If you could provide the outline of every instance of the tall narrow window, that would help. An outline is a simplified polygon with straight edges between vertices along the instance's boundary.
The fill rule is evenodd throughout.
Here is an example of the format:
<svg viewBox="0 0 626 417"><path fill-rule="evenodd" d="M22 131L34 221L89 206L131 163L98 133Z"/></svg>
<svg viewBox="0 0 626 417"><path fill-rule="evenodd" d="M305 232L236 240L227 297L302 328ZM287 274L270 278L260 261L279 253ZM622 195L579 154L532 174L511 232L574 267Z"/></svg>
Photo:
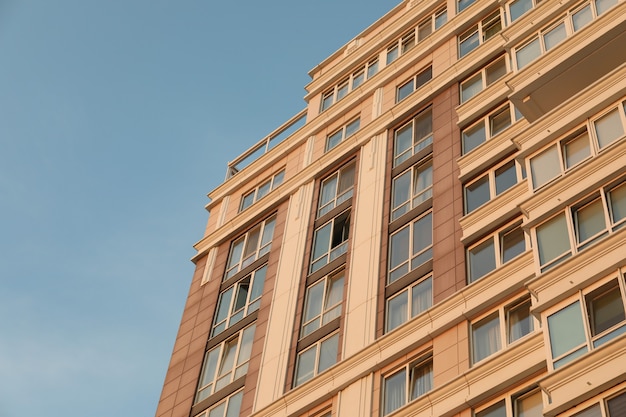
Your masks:
<svg viewBox="0 0 626 417"><path fill-rule="evenodd" d="M587 309L587 316L589 320L589 326L591 333L593 346L596 347L626 331L626 318L624 302L617 280L613 280L603 286L586 295L585 302Z"/></svg>
<svg viewBox="0 0 626 417"><path fill-rule="evenodd" d="M498 313L496 312L489 316L473 324L471 332L472 338L472 361L475 363L493 354L501 349L500 324Z"/></svg>
<svg viewBox="0 0 626 417"><path fill-rule="evenodd" d="M347 210L325 224L316 230L314 235L311 268L311 273L316 271L322 267L346 252L350 227L350 210Z"/></svg>
<svg viewBox="0 0 626 417"><path fill-rule="evenodd" d="M553 366L557 368L577 357L587 352L586 344L586 340L584 332L580 302L577 301L549 316L547 320L548 326L551 351L552 357L554 361Z"/></svg>
<svg viewBox="0 0 626 417"><path fill-rule="evenodd" d="M271 246L276 216L272 216L249 231L243 236L235 240L231 245L224 281L269 252Z"/></svg>
<svg viewBox="0 0 626 417"><path fill-rule="evenodd" d="M326 370L337 362L339 336L336 332L334 335L322 340L307 348L298 354L296 362L296 368L294 382L294 386L298 386L312 378L316 375Z"/></svg>
<svg viewBox="0 0 626 417"><path fill-rule="evenodd" d="M396 372L383 378L383 415L389 414L411 401L416 399L431 390L433 386L433 375L432 360L430 356L429 358L407 365Z"/></svg>
<svg viewBox="0 0 626 417"><path fill-rule="evenodd" d="M344 284L344 273L342 272L334 276L328 276L307 288L305 298L305 302L302 327L301 332L301 338L311 333L341 315L342 307Z"/></svg>
<svg viewBox="0 0 626 417"><path fill-rule="evenodd" d="M395 131L394 136L394 160L393 167L397 166L412 156L432 143L433 139L432 124L432 113L430 107L420 113L412 120Z"/></svg>
<svg viewBox="0 0 626 417"><path fill-rule="evenodd" d="M317 217L320 217L351 198L353 194L355 173L355 163L351 162L322 181L319 200L319 205Z"/></svg>
<svg viewBox="0 0 626 417"><path fill-rule="evenodd" d="M397 176L393 179L392 190L392 209L391 220L393 221L425 201L432 197L432 185L433 179L432 174L433 170L432 165L432 161L428 160L427 162L412 167Z"/></svg>
<svg viewBox="0 0 626 417"><path fill-rule="evenodd" d="M385 331L389 332L432 306L432 276L428 276L427 278L423 279L416 283L411 285L400 292L394 295L387 300L386 311L386 318Z"/></svg>
<svg viewBox="0 0 626 417"><path fill-rule="evenodd" d="M427 213L399 230L390 237L389 271L388 284L400 278L432 258L432 212Z"/></svg>

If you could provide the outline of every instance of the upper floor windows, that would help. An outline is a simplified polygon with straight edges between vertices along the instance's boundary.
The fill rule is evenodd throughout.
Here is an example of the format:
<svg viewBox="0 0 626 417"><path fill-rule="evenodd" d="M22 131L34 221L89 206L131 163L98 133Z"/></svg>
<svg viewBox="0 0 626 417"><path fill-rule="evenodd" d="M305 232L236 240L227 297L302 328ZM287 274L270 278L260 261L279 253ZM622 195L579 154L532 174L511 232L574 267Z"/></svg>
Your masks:
<svg viewBox="0 0 626 417"><path fill-rule="evenodd" d="M338 332L317 342L311 346L298 353L296 361L296 366L294 382L294 387L298 386L324 371L336 363L338 355L339 336Z"/></svg>
<svg viewBox="0 0 626 417"><path fill-rule="evenodd" d="M374 58L359 68L349 76L341 81L331 89L327 90L322 94L321 107L320 111L324 111L347 95L351 91L357 88L364 82L374 76L378 72L379 66L378 58Z"/></svg>
<svg viewBox="0 0 626 417"><path fill-rule="evenodd" d="M538 388L531 388L520 393L516 393L512 395L484 407L477 408L472 415L475 417L543 417L543 404L541 392Z"/></svg>
<svg viewBox="0 0 626 417"><path fill-rule="evenodd" d="M457 5L457 12L459 13L464 10L475 2L477 0L458 0L456 1Z"/></svg>
<svg viewBox="0 0 626 417"><path fill-rule="evenodd" d="M626 181L622 180L622 182L602 189L594 193L583 200L567 208L550 219L536 227L535 232L540 267L542 272L552 267L594 243L599 239L614 232L626 224Z"/></svg>
<svg viewBox="0 0 626 417"><path fill-rule="evenodd" d="M509 305L502 307L471 324L471 353L472 363L474 364L488 357L502 349L502 347L512 343L524 336L530 333L534 330L534 323L530 311L531 301L526 297Z"/></svg>
<svg viewBox="0 0 626 417"><path fill-rule="evenodd" d="M391 219L393 221L432 197L433 170L432 163L432 159L428 160L409 168L392 179L392 196Z"/></svg>
<svg viewBox="0 0 626 417"><path fill-rule="evenodd" d="M315 230L313 242L312 258L310 272L312 273L318 270L347 251L350 226L350 209L348 209Z"/></svg>
<svg viewBox="0 0 626 417"><path fill-rule="evenodd" d="M432 275L429 275L415 283L412 283L401 291L389 297L386 303L386 311L385 332L389 332L402 324L415 317L432 306L433 301L432 288Z"/></svg>
<svg viewBox="0 0 626 417"><path fill-rule="evenodd" d="M433 389L433 372L432 353L425 357L406 365L392 373L383 377L383 416L387 415L428 392Z"/></svg>
<svg viewBox="0 0 626 417"><path fill-rule="evenodd" d="M250 264L270 251L272 241L276 216L274 215L259 224L249 231L244 235L232 242L227 263L226 272L223 280L225 281Z"/></svg>
<svg viewBox="0 0 626 417"><path fill-rule="evenodd" d="M286 171L282 170L264 182L253 190L247 193L242 197L240 206L239 210L240 212L244 210L276 188L282 183L284 179L285 172Z"/></svg>
<svg viewBox="0 0 626 417"><path fill-rule="evenodd" d="M428 261L432 259L432 211L429 211L400 229L390 236L389 251L388 283L392 283L416 268Z"/></svg>
<svg viewBox="0 0 626 417"><path fill-rule="evenodd" d="M200 381L198 385L195 403L199 402L206 398L240 377L244 376L247 372L252 346L253 339L256 326L253 324L238 333L207 352L204 359Z"/></svg>
<svg viewBox="0 0 626 417"><path fill-rule="evenodd" d="M466 154L488 140L505 130L523 117L515 108L511 103L507 103L493 111L472 125L462 130L462 153Z"/></svg>
<svg viewBox="0 0 626 417"><path fill-rule="evenodd" d="M424 85L432 79L432 66L428 66L428 67L422 70L417 74L397 88L396 99L396 103L401 101L415 91Z"/></svg>
<svg viewBox="0 0 626 417"><path fill-rule="evenodd" d="M341 128L330 135L326 139L325 152L327 152L336 146L344 140L354 134L360 127L360 118L356 118Z"/></svg>
<svg viewBox="0 0 626 417"><path fill-rule="evenodd" d="M458 36L458 50L459 58L463 57L472 51L502 30L502 22L500 10L497 10L492 13L480 21Z"/></svg>
<svg viewBox="0 0 626 417"><path fill-rule="evenodd" d="M498 230L493 234L482 240L468 247L467 252L468 280L470 283L475 281L526 251L529 246L529 242L521 227L521 222L515 222L504 227Z"/></svg>
<svg viewBox="0 0 626 417"><path fill-rule="evenodd" d="M319 200L319 205L317 213L318 218L327 213L344 202L352 198L354 189L355 169L355 162L353 161L327 177L322 181Z"/></svg>
<svg viewBox="0 0 626 417"><path fill-rule="evenodd" d="M419 23L417 28L418 42L421 42L436 30L440 28L441 26L447 22L447 10L445 7L442 9L440 9L432 15L427 18L423 20Z"/></svg>
<svg viewBox="0 0 626 417"><path fill-rule="evenodd" d="M343 298L344 284L344 271L337 274L327 276L306 288L304 311L300 335L300 338L306 336L341 315Z"/></svg>
<svg viewBox="0 0 626 417"><path fill-rule="evenodd" d="M588 122L583 128L578 130L573 134L529 157L532 188L537 189L563 174L583 161L600 153L606 147L624 137L626 130L626 115L625 111L626 103L621 103Z"/></svg>
<svg viewBox="0 0 626 417"><path fill-rule="evenodd" d="M218 305L211 333L211 336L218 334L239 321L253 312L259 309L267 270L267 264L251 273L220 293L218 301Z"/></svg>
<svg viewBox="0 0 626 417"><path fill-rule="evenodd" d="M226 398L216 405L210 408L195 416L196 417L230 417L239 416L240 412L241 405L243 397L243 389L231 395Z"/></svg>
<svg viewBox="0 0 626 417"><path fill-rule="evenodd" d="M506 55L503 55L484 67L478 72L461 82L460 87L460 95L461 103L464 103L501 78L508 72Z"/></svg>
<svg viewBox="0 0 626 417"><path fill-rule="evenodd" d="M432 143L433 139L432 112L431 107L420 113L406 124L395 130L394 135L394 155L393 166L395 167L409 158Z"/></svg>
<svg viewBox="0 0 626 417"><path fill-rule="evenodd" d="M510 22L513 22L518 19L524 14L539 4L541 0L514 0L507 3L508 14Z"/></svg>
<svg viewBox="0 0 626 417"><path fill-rule="evenodd" d="M523 177L522 167L517 164L515 160L510 160L502 164L497 165L486 173L463 185L464 194L465 214L470 213L517 184Z"/></svg>
<svg viewBox="0 0 626 417"><path fill-rule="evenodd" d="M580 292L575 296L564 302L565 308L561 305L556 307L556 311L548 312L547 321L551 355L553 368L558 368L589 351L626 332L626 291L623 273L619 272L608 280L604 280L587 289Z"/></svg>
<svg viewBox="0 0 626 417"><path fill-rule="evenodd" d="M543 28L524 43L514 48L514 55L517 69L520 70L542 55L585 26L600 15L618 3L618 0L589 0L580 6L571 10L561 19Z"/></svg>

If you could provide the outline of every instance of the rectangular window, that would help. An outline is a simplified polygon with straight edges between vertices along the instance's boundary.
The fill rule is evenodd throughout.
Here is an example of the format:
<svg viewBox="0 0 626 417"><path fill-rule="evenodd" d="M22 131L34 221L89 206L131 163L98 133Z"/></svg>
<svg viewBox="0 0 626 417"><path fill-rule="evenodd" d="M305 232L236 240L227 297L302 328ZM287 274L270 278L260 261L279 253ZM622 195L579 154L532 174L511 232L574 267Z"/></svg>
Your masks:
<svg viewBox="0 0 626 417"><path fill-rule="evenodd" d="M240 212L244 210L276 188L283 182L285 172L286 171L282 170L269 179L265 181L260 185L253 190L245 194L242 198L239 211Z"/></svg>
<svg viewBox="0 0 626 417"><path fill-rule="evenodd" d="M514 417L543 417L543 403L540 389L535 389L531 391L518 396L513 400L514 408Z"/></svg>
<svg viewBox="0 0 626 417"><path fill-rule="evenodd" d="M626 415L626 392L616 396L606 401L606 405L608 410L608 415L611 417L617 417Z"/></svg>
<svg viewBox="0 0 626 417"><path fill-rule="evenodd" d="M386 305L386 315L385 332L389 332L402 324L415 317L432 306L432 277L430 275L416 283L414 283L388 299Z"/></svg>
<svg viewBox="0 0 626 417"><path fill-rule="evenodd" d="M344 284L344 273L343 271L335 275L328 276L308 287L306 291L302 325L300 336L301 338L311 333L341 315L342 307Z"/></svg>
<svg viewBox="0 0 626 417"><path fill-rule="evenodd" d="M392 184L392 205L391 220L394 221L404 214L408 213L411 209L418 206L432 197L433 170L432 163L432 159L425 162L414 166L408 169L394 178Z"/></svg>
<svg viewBox="0 0 626 417"><path fill-rule="evenodd" d="M626 181L610 189L608 194L610 219L613 226L613 230L617 230L626 224Z"/></svg>
<svg viewBox="0 0 626 417"><path fill-rule="evenodd" d="M240 411L243 395L243 390L241 390L231 395L216 405L210 408L195 416L196 417L234 417L240 415Z"/></svg>
<svg viewBox="0 0 626 417"><path fill-rule="evenodd" d="M508 4L508 8L509 12L510 22L513 22L518 19L523 15L530 10L535 7L540 0L513 0Z"/></svg>
<svg viewBox="0 0 626 417"><path fill-rule="evenodd" d="M561 262L571 256L571 248L567 224L568 223L563 212L537 227L536 230L537 248L540 265L542 265L542 272Z"/></svg>
<svg viewBox="0 0 626 417"><path fill-rule="evenodd" d="M462 132L462 151L465 155L482 144L508 128L514 123L521 119L521 115L517 113L515 108L511 103L508 103L496 109L472 125L466 128Z"/></svg>
<svg viewBox="0 0 626 417"><path fill-rule="evenodd" d="M324 179L321 184L319 203L317 218L319 218L344 202L352 198L354 188L355 170L355 162L353 161Z"/></svg>
<svg viewBox="0 0 626 417"><path fill-rule="evenodd" d="M195 403L198 403L235 380L245 375L247 371L251 352L255 329L254 324L239 332L233 337L223 342L206 353L203 364L201 376L196 395Z"/></svg>
<svg viewBox="0 0 626 417"><path fill-rule="evenodd" d="M496 10L466 31L459 35L458 40L459 58L463 57L475 49L480 45L501 31L502 25L500 10Z"/></svg>
<svg viewBox="0 0 626 417"><path fill-rule="evenodd" d="M616 141L618 139L624 137L624 117L622 113L619 109L614 109L593 121L594 131L598 144L601 149Z"/></svg>
<svg viewBox="0 0 626 417"><path fill-rule="evenodd" d="M433 143L432 110L429 108L420 113L410 121L396 130L394 133L394 159L393 166L395 167L428 146Z"/></svg>
<svg viewBox="0 0 626 417"><path fill-rule="evenodd" d="M560 158L558 152L558 147L555 145L530 158L530 166L533 188L536 189L546 184L556 177L560 176L562 169L560 163Z"/></svg>
<svg viewBox="0 0 626 417"><path fill-rule="evenodd" d="M505 400L502 400L480 411L475 412L474 415L476 417L507 417L506 412L506 407Z"/></svg>
<svg viewBox="0 0 626 417"><path fill-rule="evenodd" d="M344 140L354 134L360 127L360 119L358 118L347 124L337 131L327 137L326 140L325 152L327 152L336 146Z"/></svg>
<svg viewBox="0 0 626 417"><path fill-rule="evenodd" d="M393 282L419 266L432 259L432 211L429 212L408 224L390 236L388 283Z"/></svg>
<svg viewBox="0 0 626 417"><path fill-rule="evenodd" d="M223 281L225 281L270 251L273 235L276 216L274 215L256 226L244 235L232 242L227 263L226 271Z"/></svg>
<svg viewBox="0 0 626 417"><path fill-rule="evenodd" d="M403 406L409 402L418 398L433 389L433 375L432 356L428 357L417 362L408 364L399 370L390 375L383 377L383 415L389 414Z"/></svg>
<svg viewBox="0 0 626 417"><path fill-rule="evenodd" d="M428 66L428 67L421 71L410 79L398 87L396 97L396 103L401 101L416 90L424 85L432 79L432 66Z"/></svg>
<svg viewBox="0 0 626 417"><path fill-rule="evenodd" d="M503 55L474 74L460 83L461 104L470 99L489 86L504 76L507 72L506 56Z"/></svg>
<svg viewBox="0 0 626 417"><path fill-rule="evenodd" d="M347 249L350 226L350 210L346 210L333 219L323 225L316 230L314 235L311 266L310 274L316 271L333 260L346 253Z"/></svg>
<svg viewBox="0 0 626 417"><path fill-rule="evenodd" d="M534 331L534 323L530 313L530 297L525 297L508 305L501 307L497 310L478 320L471 323L470 327L472 364L475 364L499 351L504 347L518 340Z"/></svg>
<svg viewBox="0 0 626 417"><path fill-rule="evenodd" d="M446 23L447 19L447 12L445 8L439 10L435 13L422 21L418 25L417 31L418 35L418 42L421 42L444 24Z"/></svg>
<svg viewBox="0 0 626 417"><path fill-rule="evenodd" d="M327 109L334 103L335 89L333 88L332 90L325 92L322 96L321 107L321 111L323 111Z"/></svg>
<svg viewBox="0 0 626 417"><path fill-rule="evenodd" d="M474 0L457 0L457 12L459 13L464 10L476 1Z"/></svg>
<svg viewBox="0 0 626 417"><path fill-rule="evenodd" d="M572 207L572 211L574 226L574 230L579 251L582 249L608 233L604 213L604 206L602 201L599 197L591 201L579 206Z"/></svg>
<svg viewBox="0 0 626 417"><path fill-rule="evenodd" d="M591 333L592 347L597 347L620 334L624 333L626 329L626 320L624 300L617 278L595 290L585 296L585 303L587 310L587 316L589 323L589 329Z"/></svg>
<svg viewBox="0 0 626 417"><path fill-rule="evenodd" d="M468 214L490 201L514 186L522 179L522 172L521 168L514 160L510 160L491 169L486 173L464 185L463 189L464 193L465 213Z"/></svg>
<svg viewBox="0 0 626 417"><path fill-rule="evenodd" d="M294 384L294 388L311 379L315 376L329 368L337 362L339 337L338 332L328 337L321 340L297 354Z"/></svg>
<svg viewBox="0 0 626 417"><path fill-rule="evenodd" d="M253 312L259 309L267 270L267 265L264 266L251 273L220 293L211 336L215 336Z"/></svg>

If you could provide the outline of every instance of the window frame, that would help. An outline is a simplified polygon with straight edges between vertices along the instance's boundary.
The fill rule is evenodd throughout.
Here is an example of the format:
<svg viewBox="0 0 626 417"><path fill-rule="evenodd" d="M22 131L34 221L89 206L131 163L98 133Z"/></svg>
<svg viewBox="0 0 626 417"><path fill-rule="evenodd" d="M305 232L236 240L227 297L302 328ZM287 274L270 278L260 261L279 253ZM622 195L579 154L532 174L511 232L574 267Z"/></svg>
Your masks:
<svg viewBox="0 0 626 417"><path fill-rule="evenodd" d="M250 229L245 233L232 241L230 246L224 274L222 282L232 277L259 259L271 250L277 215L273 214ZM254 235L258 229L257 242L254 244L255 248L248 250L248 244L252 241L250 240ZM237 245L242 241L242 245L240 249L236 249Z"/></svg>
<svg viewBox="0 0 626 417"><path fill-rule="evenodd" d="M309 273L312 273L327 265L335 259L347 252L351 226L351 208L348 208L335 216L323 224L316 228L313 234L311 256ZM330 229L327 248L325 252L316 257L315 256L319 234L323 229L330 225ZM335 245L333 242L335 240L337 227L341 229L341 241ZM319 262L325 259L325 262L321 263Z"/></svg>
<svg viewBox="0 0 626 417"><path fill-rule="evenodd" d="M332 133L326 136L325 147L325 152L328 152L337 146L345 140L355 134L360 128L360 117L356 117ZM338 135L339 140L333 143L331 139Z"/></svg>
<svg viewBox="0 0 626 417"><path fill-rule="evenodd" d="M524 173L521 164L514 158L503 161L495 165L479 175L463 184L463 192L464 214L468 215L484 206L520 183L524 180ZM469 192L471 192L470 186L486 181L489 195L487 199L474 207L469 207ZM501 178L497 172L512 164L515 172L516 183L498 192L498 178ZM508 172L510 168L503 171Z"/></svg>
<svg viewBox="0 0 626 417"><path fill-rule="evenodd" d="M433 164L432 157L428 156L414 164L392 178L390 217L390 221L394 221L432 198L433 184ZM396 193L398 191L398 181L407 174L409 177L409 188L407 198L399 203L396 202ZM422 188L416 189L420 182L420 178L426 180L426 185ZM398 210L403 210L398 214ZM422 178L421 174L425 175ZM405 209L401 208L408 207Z"/></svg>
<svg viewBox="0 0 626 417"><path fill-rule="evenodd" d="M428 106L417 113L408 121L402 124L393 130L393 169L433 143L434 137L432 110L432 106ZM405 132L410 126L410 145L405 149L398 153L398 141L399 133ZM423 129L418 129L423 123L423 127L430 127L429 132L418 138L417 135Z"/></svg>
<svg viewBox="0 0 626 417"><path fill-rule="evenodd" d="M501 55L484 66L478 71L467 77L462 81L459 84L460 103L462 104L470 100L481 92L501 79L511 72L509 65L509 61L506 54ZM472 92L468 97L464 98L464 84L468 84L468 83L479 76L481 85L479 90ZM489 78L489 70L504 63L504 73L491 80Z"/></svg>
<svg viewBox="0 0 626 417"><path fill-rule="evenodd" d="M356 160L353 159L322 179L320 183L320 187L316 217L318 219L331 212L345 202L351 200L354 194L356 175ZM335 183L335 190L331 198L324 198L325 185L332 184L333 180ZM352 175L352 182L347 188L343 190L340 188L345 175Z"/></svg>
<svg viewBox="0 0 626 417"><path fill-rule="evenodd" d="M499 135L504 133L517 123L524 118L515 108L512 102L507 101L491 110L484 116L472 123L468 125L461 130L461 147L462 155L466 155L490 140ZM474 145L469 149L467 149L466 140L472 138L468 133L473 131L478 128L481 128L484 133L484 140ZM494 131L493 126L494 117L508 113L510 122L507 126Z"/></svg>
<svg viewBox="0 0 626 417"><path fill-rule="evenodd" d="M412 402L425 395L434 389L433 355L431 351L426 354L422 355L418 358L381 375L381 415L385 416L393 413ZM404 395L402 399L402 404L390 410L386 409L388 394L387 382L392 378L400 375L404 373ZM413 385L415 372L427 369L428 387L417 395L414 395Z"/></svg>
<svg viewBox="0 0 626 417"><path fill-rule="evenodd" d="M195 415L195 417L212 417L215 411L220 407L225 406L221 415L216 417L228 417L228 415L239 415L241 407L244 391L245 390L241 389L224 398L224 399L213 405L209 408L205 410L200 413ZM229 412L231 411L230 406L234 403L234 410L232 414Z"/></svg>
<svg viewBox="0 0 626 417"><path fill-rule="evenodd" d="M320 339L297 352L294 369L294 376L292 384L294 388L303 384L317 376L338 363L340 335L338 330ZM336 338L335 354L336 354L334 363L323 369L320 369L320 362L322 354L322 346L325 342L329 343L332 338ZM299 378L298 377L302 355L315 348L315 358L313 365L313 369L311 374L305 374L305 379Z"/></svg>
<svg viewBox="0 0 626 417"><path fill-rule="evenodd" d="M284 182L285 170L284 168L266 180L258 186L252 190L242 195L240 202L239 212L243 211L267 195L276 188ZM261 194L262 187L267 187L267 191ZM245 199L251 195L251 199L248 204Z"/></svg>
<svg viewBox="0 0 626 417"><path fill-rule="evenodd" d="M304 338L342 315L345 292L345 286L346 278L345 269L329 274L307 286L305 290L304 302L300 330L300 339ZM319 312L313 316L307 318L307 311L312 308L311 301L311 291L321 285L322 290L321 297L319 301ZM338 301L328 306L328 302L333 300L331 292L335 287L332 285L339 285L340 294ZM319 322L316 327L313 326L316 321ZM309 330L308 327L314 327Z"/></svg>
<svg viewBox="0 0 626 417"><path fill-rule="evenodd" d="M387 285L397 281L411 272L433 259L433 230L432 226L433 210L431 208L412 219L389 235L388 259L387 266ZM424 221L429 216L430 228L430 244L421 249L416 253L414 253L414 241L415 227L419 222ZM392 252L394 249L393 238L408 229L408 244L406 248L407 252L407 256L402 258L402 262L397 265L392 266L393 257ZM405 264L407 268L406 272L402 273L394 277L394 272L403 270ZM413 266L413 261L425 257L429 258ZM404 251L401 252L404 256Z"/></svg>
<svg viewBox="0 0 626 417"><path fill-rule="evenodd" d="M473 25L457 36L457 53L458 59L461 59L469 54L497 34L501 32L504 27L504 20L502 14L502 10L499 8L493 11ZM499 28L496 32L490 33L489 30L493 27L497 27L499 23ZM469 49L464 49L462 45L470 45ZM465 44L468 40L469 44ZM498 22L495 21L497 17Z"/></svg>
<svg viewBox="0 0 626 417"><path fill-rule="evenodd" d="M431 64L421 70L410 78L409 80L405 81L396 87L396 104L402 101L408 97L417 90L425 85L432 80L432 64ZM408 87L408 90L404 90L405 87Z"/></svg>
<svg viewBox="0 0 626 417"><path fill-rule="evenodd" d="M433 277L432 273L428 273L404 287L400 290L389 296L385 300L385 334L410 321L432 307L434 303L432 283ZM404 318L393 326L389 319L392 317L390 303L401 297L405 297L406 309ZM415 309L413 301L418 287L425 287L429 290L424 293L429 294L427 305L420 309L419 308Z"/></svg>

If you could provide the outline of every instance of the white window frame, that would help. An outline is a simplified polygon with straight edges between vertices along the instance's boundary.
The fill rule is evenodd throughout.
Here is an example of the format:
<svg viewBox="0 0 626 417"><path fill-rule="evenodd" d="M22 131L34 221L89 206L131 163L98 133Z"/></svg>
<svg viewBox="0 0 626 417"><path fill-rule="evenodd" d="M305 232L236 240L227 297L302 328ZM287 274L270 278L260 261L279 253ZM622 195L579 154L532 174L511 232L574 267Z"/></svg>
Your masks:
<svg viewBox="0 0 626 417"><path fill-rule="evenodd" d="M357 117L346 124L326 137L325 152L327 152L337 146L347 138L355 134L359 130L360 126L360 119L361 118ZM338 138L339 139L335 142L334 138Z"/></svg>
<svg viewBox="0 0 626 417"><path fill-rule="evenodd" d="M429 65L421 70L415 75L408 80L404 82L396 88L396 104L408 97L414 92L432 80L432 65ZM408 87L408 92L401 93L405 87Z"/></svg>
<svg viewBox="0 0 626 417"><path fill-rule="evenodd" d="M504 20L502 16L502 9L496 9L487 16L459 35L458 35L457 40L458 58L460 59L469 54L498 33L501 32L504 27ZM464 51L462 47L463 43L474 37L475 35L477 39L476 45L467 50ZM490 35L489 28L497 26L496 19L499 21L500 29L496 32Z"/></svg>
<svg viewBox="0 0 626 417"><path fill-rule="evenodd" d="M227 417L231 415L239 415L240 410L244 392L242 389L225 398L225 399L214 405L208 409L203 411L194 417ZM221 414L217 414L217 410L222 408Z"/></svg>
<svg viewBox="0 0 626 417"><path fill-rule="evenodd" d="M213 322L211 333L212 337L222 332L249 315L253 312L259 309L267 272L267 263L238 281L221 292L220 292ZM257 292L252 290L256 288ZM246 297L244 299L239 297Z"/></svg>
<svg viewBox="0 0 626 417"><path fill-rule="evenodd" d="M500 134L504 133L519 121L523 119L523 116L517 112L512 102L507 102L499 106L475 122L462 129L461 135L462 143L462 154L465 155L479 147L483 144ZM465 149L467 148L465 140L467 134L472 130L483 128L485 140L481 142L470 149ZM510 123L509 125L494 132L494 127L493 122L496 116L503 114L507 114L508 111Z"/></svg>
<svg viewBox="0 0 626 417"><path fill-rule="evenodd" d="M528 332L518 337L514 340L510 341L508 329L509 329L509 312L513 309L525 304L529 303L531 299L529 294L517 298L510 302L502 305L497 308L486 313L472 320L469 324L470 344L469 342L470 352L470 360L471 366L475 366L479 364L483 363L497 353L526 338L540 328L539 322L530 312L530 304L528 314L531 325ZM475 336L474 331L475 326L481 322L492 318L497 318L498 322L498 340L497 338L498 347L490 353L480 358L476 358Z"/></svg>
<svg viewBox="0 0 626 417"><path fill-rule="evenodd" d="M381 407L381 413L383 416L394 413L394 412L426 394L432 390L434 385L433 358L431 352L415 360L382 375L381 390L382 390ZM404 375L404 392L403 403L390 410L386 410L386 402L388 395L386 388L386 381L397 376L401 376ZM417 395L413 395L414 372L424 371L423 370L427 371L428 382L425 390Z"/></svg>
<svg viewBox="0 0 626 417"><path fill-rule="evenodd" d="M311 254L310 273L313 273L334 260L346 252L348 247L350 227L351 215L350 209L347 209L316 229L314 233L313 244L313 248ZM326 227L330 227L329 239L325 251L315 258L315 250L319 236L319 232ZM341 228L341 241L338 243L333 243L334 238L337 228Z"/></svg>
<svg viewBox="0 0 626 417"><path fill-rule="evenodd" d="M330 274L308 286L305 292L305 298L302 316L302 323L300 329L300 338L305 337L334 319L341 316L342 312L344 294L345 278L345 270L337 273ZM310 295L312 290L321 288L322 293L319 302L319 313L307 318L307 312L311 305L311 300ZM338 288L333 285L339 285L340 296L337 302L330 304L328 303L332 301L331 290Z"/></svg>
<svg viewBox="0 0 626 417"><path fill-rule="evenodd" d="M490 408L499 405L504 412L504 416L509 417L519 417L518 401L522 399L526 399L532 396L540 395L541 401L541 409L539 412L539 416L543 416L543 404L545 404L544 395L540 388L535 385L519 390L509 392L503 397L498 397L492 400L472 409L472 416L477 417L483 417L485 412L494 412Z"/></svg>
<svg viewBox="0 0 626 417"><path fill-rule="evenodd" d="M226 269L223 280L224 281L233 276L246 267L270 251L275 227L276 215L272 215L232 242L229 251ZM252 239L258 231L257 241L253 243ZM244 258L245 253L248 252L248 256ZM241 243L241 249L237 247ZM249 248L248 250L248 245L254 245Z"/></svg>
<svg viewBox="0 0 626 417"><path fill-rule="evenodd" d="M511 24L515 21L531 11L543 0L511 0L506 3L506 14L508 18L508 23ZM518 2L523 2L521 1L530 3L530 8L521 13L520 15L513 19L513 15L511 11L511 4Z"/></svg>
<svg viewBox="0 0 626 417"><path fill-rule="evenodd" d="M404 226L400 228L389 236L389 255L387 278L387 284L394 282L432 259L433 255L433 246L432 223L433 211L430 209L414 219L413 219ZM431 226L430 231L430 244L420 250L415 254L413 245L415 225L424 220L428 217ZM408 229L408 243L406 256L400 264L394 266L390 265L393 258L392 251L400 248L394 248L392 244L393 238L400 233ZM394 277L395 272L403 270L406 265L406 272ZM419 264L413 265L413 260L423 259ZM403 250L402 254L405 254Z"/></svg>
<svg viewBox="0 0 626 417"><path fill-rule="evenodd" d="M468 182L463 185L464 212L466 215L471 213L512 188L523 180L524 173L521 165L515 159L511 159L502 162L491 168L486 172ZM476 183L487 180L489 191L489 198L485 201L470 210L468 206L468 193L471 192L470 189ZM498 171L513 163L513 169L515 170L516 180L515 184L505 189L498 192L497 187Z"/></svg>
<svg viewBox="0 0 626 417"><path fill-rule="evenodd" d="M280 185L281 185L284 179L285 170L283 169L272 176L254 189L244 194L241 199L239 211L240 213L246 209L268 194Z"/></svg>
<svg viewBox="0 0 626 417"><path fill-rule="evenodd" d="M338 359L336 357L334 363L329 365L328 368L321 369L320 366L321 365L320 361L323 350L322 344L327 343L335 343L330 340L336 337L336 346L334 347L338 353L339 347L339 332L335 332L319 340L298 352L295 366L293 384L294 388L308 381L337 363ZM312 350L314 350L315 358L312 373L303 375L299 379L298 376L302 355Z"/></svg>
<svg viewBox="0 0 626 417"><path fill-rule="evenodd" d="M354 186L356 175L356 161L351 161L323 179L320 184L320 194L317 214L316 219L328 213L346 201L350 200L352 198L354 191ZM335 189L332 198L325 202L322 199L325 188L324 187L332 182L333 180L335 184ZM345 175L352 175L353 178L350 186L344 190L340 190L340 186Z"/></svg>
<svg viewBox="0 0 626 417"><path fill-rule="evenodd" d="M433 143L433 128L432 107L429 106L418 113L409 121L394 129L393 160L393 168L399 165L403 162L409 159L420 151ZM409 127L411 131L411 143L409 147L399 153L398 146L398 136L399 132L403 132ZM421 120L429 121L430 127L430 132L421 137L417 138L417 128Z"/></svg>
<svg viewBox="0 0 626 417"><path fill-rule="evenodd" d="M444 7L437 10L436 12L424 19L419 22L417 28L417 38L418 44L428 37L447 22L447 9L445 5ZM423 35L425 30L427 34Z"/></svg>
<svg viewBox="0 0 626 417"><path fill-rule="evenodd" d="M246 374L251 354L256 324L252 324L219 344L205 353L202 369L194 403L198 403L227 385ZM234 343L234 351L228 350ZM230 369L222 369L226 366L230 367Z"/></svg>
<svg viewBox="0 0 626 417"><path fill-rule="evenodd" d="M510 72L509 61L506 54L504 54L495 59L475 73L463 80L460 84L460 104L465 103L485 89L504 77ZM480 89L474 92L469 97L464 97L464 86L478 78L480 78ZM489 79L490 70L504 63L505 72L492 80Z"/></svg>
<svg viewBox="0 0 626 417"><path fill-rule="evenodd" d="M432 307L433 303L432 277L432 273L413 282L409 285L386 299L385 308L385 333L389 332L411 320ZM404 296L406 304L406 315L403 320L399 322L392 327L390 322L391 314L390 305L392 301ZM422 306L423 308L414 309L413 302L414 292L419 289L428 289L427 293L429 299L426 306Z"/></svg>
<svg viewBox="0 0 626 417"><path fill-rule="evenodd" d="M393 178L392 181L391 221L396 220L413 209L431 198L432 198L433 176L433 165L432 158L429 157L415 164ZM397 189L397 180L406 175L410 177L409 185L408 198L397 205L394 204L395 196ZM423 188L417 189L416 179L425 178L427 183ZM404 207L408 207L397 214L396 213ZM424 177L421 176L423 173Z"/></svg>

